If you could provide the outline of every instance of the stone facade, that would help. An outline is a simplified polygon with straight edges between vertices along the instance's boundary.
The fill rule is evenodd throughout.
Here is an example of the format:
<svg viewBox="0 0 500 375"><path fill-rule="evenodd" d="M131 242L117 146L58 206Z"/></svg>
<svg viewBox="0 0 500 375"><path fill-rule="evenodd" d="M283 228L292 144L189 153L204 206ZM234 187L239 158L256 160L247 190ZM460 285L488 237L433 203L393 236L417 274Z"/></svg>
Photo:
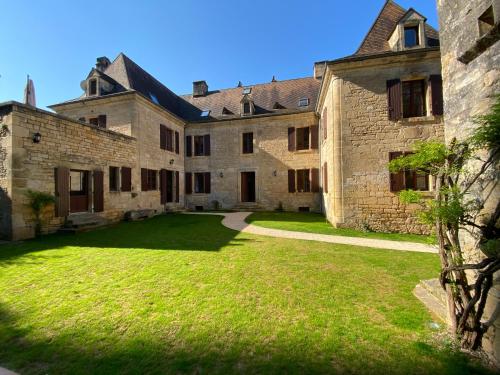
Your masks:
<svg viewBox="0 0 500 375"><path fill-rule="evenodd" d="M388 119L387 81L396 78L403 80L416 79L428 80L431 75L440 74L440 51L434 50L352 61L328 65L326 72L318 111L322 116L320 133L323 139L321 149L321 165L328 168L322 168L322 173L327 173L328 188L323 187L324 211L329 221L339 227L344 226L388 232L396 231L416 233L428 233L428 227L419 223L412 208L400 203L397 193L390 191L390 175L387 167L390 152L403 151L411 151L413 144L417 141L434 139L443 140L443 125L442 116L431 115L430 85L427 85L426 105L427 115L423 117L403 119L394 122Z"/></svg>
<svg viewBox="0 0 500 375"><path fill-rule="evenodd" d="M445 138L448 143L454 138L461 140L466 138L475 127L473 120L474 116L488 113L496 95L500 94L500 33L499 29L500 11L500 2L488 0L437 0L440 19L445 106ZM483 339L483 346L492 356L496 362L500 364L500 320L497 316L500 312L500 272L496 277L490 293L484 319L489 321L494 318L495 322ZM485 199L485 207L482 214L487 215L494 210L500 199L500 186L497 173L488 181L476 186L473 193ZM466 261L474 262L485 256L477 248L474 237L464 233L463 239ZM481 29L480 17L490 11L493 17L490 31ZM470 168L477 168L473 163Z"/></svg>

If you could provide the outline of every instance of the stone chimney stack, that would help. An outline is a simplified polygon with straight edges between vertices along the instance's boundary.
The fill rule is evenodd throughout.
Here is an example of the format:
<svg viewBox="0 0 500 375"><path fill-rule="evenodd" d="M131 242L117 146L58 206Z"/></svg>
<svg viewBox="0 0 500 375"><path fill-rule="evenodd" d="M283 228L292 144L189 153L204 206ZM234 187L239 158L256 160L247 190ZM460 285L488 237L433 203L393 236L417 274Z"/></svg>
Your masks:
<svg viewBox="0 0 500 375"><path fill-rule="evenodd" d="M195 97L206 96L208 92L208 86L205 80L201 81L197 81L193 82L193 97Z"/></svg>
<svg viewBox="0 0 500 375"><path fill-rule="evenodd" d="M96 65L96 69L102 72L104 72L106 69L111 63L111 62L107 57L103 56L104 57L98 57L97 60Z"/></svg>

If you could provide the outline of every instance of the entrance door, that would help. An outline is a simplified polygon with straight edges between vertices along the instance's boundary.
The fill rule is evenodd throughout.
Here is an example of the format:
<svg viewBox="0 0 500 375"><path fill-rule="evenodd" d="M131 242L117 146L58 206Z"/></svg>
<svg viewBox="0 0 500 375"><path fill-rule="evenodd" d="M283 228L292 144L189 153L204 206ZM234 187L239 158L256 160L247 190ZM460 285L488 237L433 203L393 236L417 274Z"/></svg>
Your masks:
<svg viewBox="0 0 500 375"><path fill-rule="evenodd" d="M174 176L174 172L172 171L167 171L167 174L166 179L167 177L166 184L166 198L167 202L173 202L173 194L174 188L173 190Z"/></svg>
<svg viewBox="0 0 500 375"><path fill-rule="evenodd" d="M70 170L70 213L87 212L89 209L89 172L80 170Z"/></svg>
<svg viewBox="0 0 500 375"><path fill-rule="evenodd" d="M161 200L161 204L173 202L174 198L174 173L175 172L163 169L160 172L160 184Z"/></svg>
<svg viewBox="0 0 500 375"><path fill-rule="evenodd" d="M255 172L241 172L241 202L256 202L255 176Z"/></svg>

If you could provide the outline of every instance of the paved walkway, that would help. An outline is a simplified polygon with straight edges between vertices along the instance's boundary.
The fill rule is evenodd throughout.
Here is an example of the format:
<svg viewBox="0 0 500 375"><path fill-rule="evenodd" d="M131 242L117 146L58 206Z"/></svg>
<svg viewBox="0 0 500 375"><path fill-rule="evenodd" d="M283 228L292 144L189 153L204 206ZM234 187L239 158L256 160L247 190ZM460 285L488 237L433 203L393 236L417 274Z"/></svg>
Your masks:
<svg viewBox="0 0 500 375"><path fill-rule="evenodd" d="M18 374L1 367L0 368L0 375L18 375Z"/></svg>
<svg viewBox="0 0 500 375"><path fill-rule="evenodd" d="M237 231L254 234L273 237L293 239L316 241L374 248L407 251L433 253L439 253L436 246L419 243L376 239L356 237L339 236L301 232L273 229L261 227L246 223L245 220L252 212L233 212L229 213L207 212L185 212L189 214L220 215L224 217L222 224L226 227Z"/></svg>

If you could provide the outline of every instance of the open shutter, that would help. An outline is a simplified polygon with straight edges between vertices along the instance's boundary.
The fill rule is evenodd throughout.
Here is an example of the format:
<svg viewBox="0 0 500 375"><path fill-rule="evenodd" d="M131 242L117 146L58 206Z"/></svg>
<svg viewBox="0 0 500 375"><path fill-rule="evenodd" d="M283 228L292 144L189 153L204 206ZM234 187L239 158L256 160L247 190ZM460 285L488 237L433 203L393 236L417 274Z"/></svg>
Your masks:
<svg viewBox="0 0 500 375"><path fill-rule="evenodd" d="M323 111L323 114L321 120L321 124L323 128L323 135L324 139L327 139L328 129L328 123L327 116L328 112L326 106Z"/></svg>
<svg viewBox="0 0 500 375"><path fill-rule="evenodd" d="M185 194L192 194L192 173L188 172L186 172L185 175Z"/></svg>
<svg viewBox="0 0 500 375"><path fill-rule="evenodd" d="M388 116L389 120L394 121L399 121L402 117L402 95L401 80L397 79L387 81L387 87L388 109Z"/></svg>
<svg viewBox="0 0 500 375"><path fill-rule="evenodd" d="M130 192L131 190L131 168L126 167L122 167L121 170L121 191L126 192Z"/></svg>
<svg viewBox="0 0 500 375"><path fill-rule="evenodd" d="M316 125L310 127L311 145L311 149L318 149L318 142L319 144L318 135L318 126Z"/></svg>
<svg viewBox="0 0 500 375"><path fill-rule="evenodd" d="M98 127L102 128L106 128L107 124L107 116L105 115L99 115L98 118Z"/></svg>
<svg viewBox="0 0 500 375"><path fill-rule="evenodd" d="M179 171L175 171L175 202L179 203L177 202L181 201L179 199Z"/></svg>
<svg viewBox="0 0 500 375"><path fill-rule="evenodd" d="M96 170L93 173L93 198L94 212L100 212L104 211L104 195L103 178L104 172Z"/></svg>
<svg viewBox="0 0 500 375"><path fill-rule="evenodd" d="M311 171L311 190L313 193L317 193L320 191L319 186L319 169L317 168L312 168Z"/></svg>
<svg viewBox="0 0 500 375"><path fill-rule="evenodd" d="M294 193L296 192L295 181L295 170L288 170L288 189L289 193Z"/></svg>
<svg viewBox="0 0 500 375"><path fill-rule="evenodd" d="M192 155L192 136L186 136L186 142L185 146L186 150L186 155L187 157L191 157Z"/></svg>
<svg viewBox="0 0 500 375"><path fill-rule="evenodd" d="M205 137L203 138L204 142L204 155L209 156L211 154L210 149L210 135L208 134L203 136Z"/></svg>
<svg viewBox="0 0 500 375"><path fill-rule="evenodd" d="M210 194L211 192L211 176L210 172L206 172L205 174L204 172L204 183L205 191L204 191L206 194Z"/></svg>
<svg viewBox="0 0 500 375"><path fill-rule="evenodd" d="M179 137L179 132L177 131L175 131L175 153L178 154L179 154L180 150Z"/></svg>
<svg viewBox="0 0 500 375"><path fill-rule="evenodd" d="M164 125L160 125L160 148L164 150L166 149L166 128Z"/></svg>
<svg viewBox="0 0 500 375"><path fill-rule="evenodd" d="M147 191L149 190L148 185L148 170L144 168L141 168L141 190L143 191Z"/></svg>
<svg viewBox="0 0 500 375"><path fill-rule="evenodd" d="M430 78L431 89L432 105L432 114L438 116L443 115L443 96L442 79L442 75L431 75Z"/></svg>
<svg viewBox="0 0 500 375"><path fill-rule="evenodd" d="M295 129L294 127L290 127L289 129L288 127L288 150L291 151L295 151L295 143L296 145L295 136Z"/></svg>
<svg viewBox="0 0 500 375"><path fill-rule="evenodd" d="M167 201L167 170L161 168L160 173L160 203L164 205Z"/></svg>
<svg viewBox="0 0 500 375"><path fill-rule="evenodd" d="M67 168L60 167L55 169L55 196L56 200L55 205L55 211L56 217L66 217L69 213L69 203L70 199L69 186L70 185L69 178L69 169Z"/></svg>
<svg viewBox="0 0 500 375"><path fill-rule="evenodd" d="M398 171L400 172L390 174L390 191L393 192L397 192L405 189L405 184L404 175L405 177L404 171ZM389 159L390 161L398 158L403 155L403 152L391 152L389 155Z"/></svg>

